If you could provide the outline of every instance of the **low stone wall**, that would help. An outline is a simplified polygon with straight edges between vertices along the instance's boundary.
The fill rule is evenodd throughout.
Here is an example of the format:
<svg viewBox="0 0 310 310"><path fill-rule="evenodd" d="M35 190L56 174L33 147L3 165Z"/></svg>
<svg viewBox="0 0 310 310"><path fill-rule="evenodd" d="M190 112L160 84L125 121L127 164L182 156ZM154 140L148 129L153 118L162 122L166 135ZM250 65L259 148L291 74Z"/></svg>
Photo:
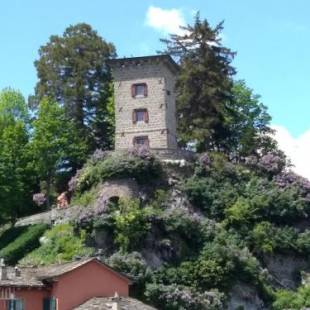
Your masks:
<svg viewBox="0 0 310 310"><path fill-rule="evenodd" d="M82 212L86 208L97 208L113 197L123 198L127 198L136 197L139 195L139 189L137 184L134 179L114 179L116 180L111 180L104 183L100 186L99 193L97 199L94 204L86 207L80 206L72 206L65 208L56 208L49 211L37 214L19 219L14 226L25 226L37 224L48 224L50 225L55 224L66 223L71 221L77 218Z"/></svg>
<svg viewBox="0 0 310 310"><path fill-rule="evenodd" d="M46 211L48 212L45 212L22 218L19 219L15 224L15 226L19 227L20 226L25 226L37 224L51 224L51 211Z"/></svg>

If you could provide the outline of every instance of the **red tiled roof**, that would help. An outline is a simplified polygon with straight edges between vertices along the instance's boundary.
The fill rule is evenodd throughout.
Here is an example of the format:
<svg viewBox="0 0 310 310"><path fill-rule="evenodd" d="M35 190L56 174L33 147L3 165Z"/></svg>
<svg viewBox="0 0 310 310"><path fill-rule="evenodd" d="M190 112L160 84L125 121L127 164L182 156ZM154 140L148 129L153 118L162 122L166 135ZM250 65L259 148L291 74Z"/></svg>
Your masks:
<svg viewBox="0 0 310 310"><path fill-rule="evenodd" d="M7 279L3 280L0 280L0 286L31 287L40 287L44 286L44 281L52 280L64 274L72 271L92 261L96 262L100 264L112 272L119 277L131 284L130 279L103 263L96 258L87 258L66 263L40 267L23 267L19 268L20 273L17 277L14 267L7 267Z"/></svg>

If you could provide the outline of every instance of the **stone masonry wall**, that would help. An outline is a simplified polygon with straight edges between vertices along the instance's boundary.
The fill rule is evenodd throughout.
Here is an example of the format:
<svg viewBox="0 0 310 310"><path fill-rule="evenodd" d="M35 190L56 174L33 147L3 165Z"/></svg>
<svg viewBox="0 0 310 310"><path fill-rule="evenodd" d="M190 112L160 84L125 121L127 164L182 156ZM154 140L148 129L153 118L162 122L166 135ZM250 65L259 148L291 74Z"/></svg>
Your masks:
<svg viewBox="0 0 310 310"><path fill-rule="evenodd" d="M160 63L143 63L139 65L130 64L124 67L114 67L113 72L114 77L115 103L116 135L115 150L130 148L133 144L133 137L147 135L149 138L151 148L176 148L175 127L175 102L174 85L175 79L169 69L164 64ZM146 83L148 88L148 93L147 97L139 98L133 98L131 94L131 86L136 83ZM133 109L144 108L148 110L149 119L149 123L139 122L133 125L132 117ZM168 90L170 95L166 94Z"/></svg>

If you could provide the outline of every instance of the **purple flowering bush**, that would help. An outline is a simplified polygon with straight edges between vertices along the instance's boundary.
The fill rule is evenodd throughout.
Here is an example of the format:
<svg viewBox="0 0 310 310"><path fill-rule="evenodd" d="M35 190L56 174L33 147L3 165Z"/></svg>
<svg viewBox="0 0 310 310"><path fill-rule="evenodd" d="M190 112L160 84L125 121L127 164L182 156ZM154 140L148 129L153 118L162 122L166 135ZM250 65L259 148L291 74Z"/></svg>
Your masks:
<svg viewBox="0 0 310 310"><path fill-rule="evenodd" d="M33 199L34 203L38 206L43 206L47 201L46 195L43 193L37 193L33 195Z"/></svg>
<svg viewBox="0 0 310 310"><path fill-rule="evenodd" d="M260 157L254 156L254 155L246 157L245 160L245 164L250 167L255 168L253 169L257 168L260 170L269 174L276 175L283 171L287 164L286 159L285 157L278 154L270 152Z"/></svg>
<svg viewBox="0 0 310 310"><path fill-rule="evenodd" d="M224 294L220 293L217 291L211 291L199 292L191 288L184 286L179 286L176 284L167 285L161 284L153 283L147 285L146 290L146 296L149 300L162 309L178 310L180 309L203 310L207 310L224 309Z"/></svg>
<svg viewBox="0 0 310 310"><path fill-rule="evenodd" d="M129 155L138 157L142 159L147 159L149 160L154 157L153 156L150 151L149 147L145 145L140 145L142 146L135 146L131 148L128 149L128 153Z"/></svg>

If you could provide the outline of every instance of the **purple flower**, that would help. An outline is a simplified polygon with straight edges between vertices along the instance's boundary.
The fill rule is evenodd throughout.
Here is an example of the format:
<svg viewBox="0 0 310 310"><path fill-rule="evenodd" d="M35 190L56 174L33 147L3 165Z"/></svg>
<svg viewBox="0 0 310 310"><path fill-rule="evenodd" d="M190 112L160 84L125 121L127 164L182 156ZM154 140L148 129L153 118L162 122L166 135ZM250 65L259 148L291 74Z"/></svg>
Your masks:
<svg viewBox="0 0 310 310"><path fill-rule="evenodd" d="M292 171L288 171L280 174L275 177L274 179L276 183L279 187L284 188L292 186L295 186L299 188L305 195L306 196L310 197L310 181L307 179L299 175Z"/></svg>
<svg viewBox="0 0 310 310"><path fill-rule="evenodd" d="M82 170L80 169L81 170L77 170L75 175L72 177L68 183L68 188L69 192L74 192L76 190L78 183L79 178L81 174Z"/></svg>
<svg viewBox="0 0 310 310"><path fill-rule="evenodd" d="M210 157L209 157L208 153L204 153L202 154L201 154L199 158L199 162L204 168L208 169L210 167L211 163Z"/></svg>
<svg viewBox="0 0 310 310"><path fill-rule="evenodd" d="M96 149L92 155L91 154L90 161L93 163L95 163L99 161L104 159L107 155L107 152L100 149Z"/></svg>
<svg viewBox="0 0 310 310"><path fill-rule="evenodd" d="M268 153L260 158L258 164L259 167L264 170L268 172L276 174L281 172L285 166L285 159L276 154L270 153Z"/></svg>
<svg viewBox="0 0 310 310"><path fill-rule="evenodd" d="M148 146L142 145L140 146L136 146L132 148L128 149L128 153L129 155L138 157L142 159L151 159L152 157L152 155Z"/></svg>
<svg viewBox="0 0 310 310"><path fill-rule="evenodd" d="M47 200L46 197L47 196L43 193L37 193L33 195L33 199L34 203L38 206L41 206L45 204Z"/></svg>

